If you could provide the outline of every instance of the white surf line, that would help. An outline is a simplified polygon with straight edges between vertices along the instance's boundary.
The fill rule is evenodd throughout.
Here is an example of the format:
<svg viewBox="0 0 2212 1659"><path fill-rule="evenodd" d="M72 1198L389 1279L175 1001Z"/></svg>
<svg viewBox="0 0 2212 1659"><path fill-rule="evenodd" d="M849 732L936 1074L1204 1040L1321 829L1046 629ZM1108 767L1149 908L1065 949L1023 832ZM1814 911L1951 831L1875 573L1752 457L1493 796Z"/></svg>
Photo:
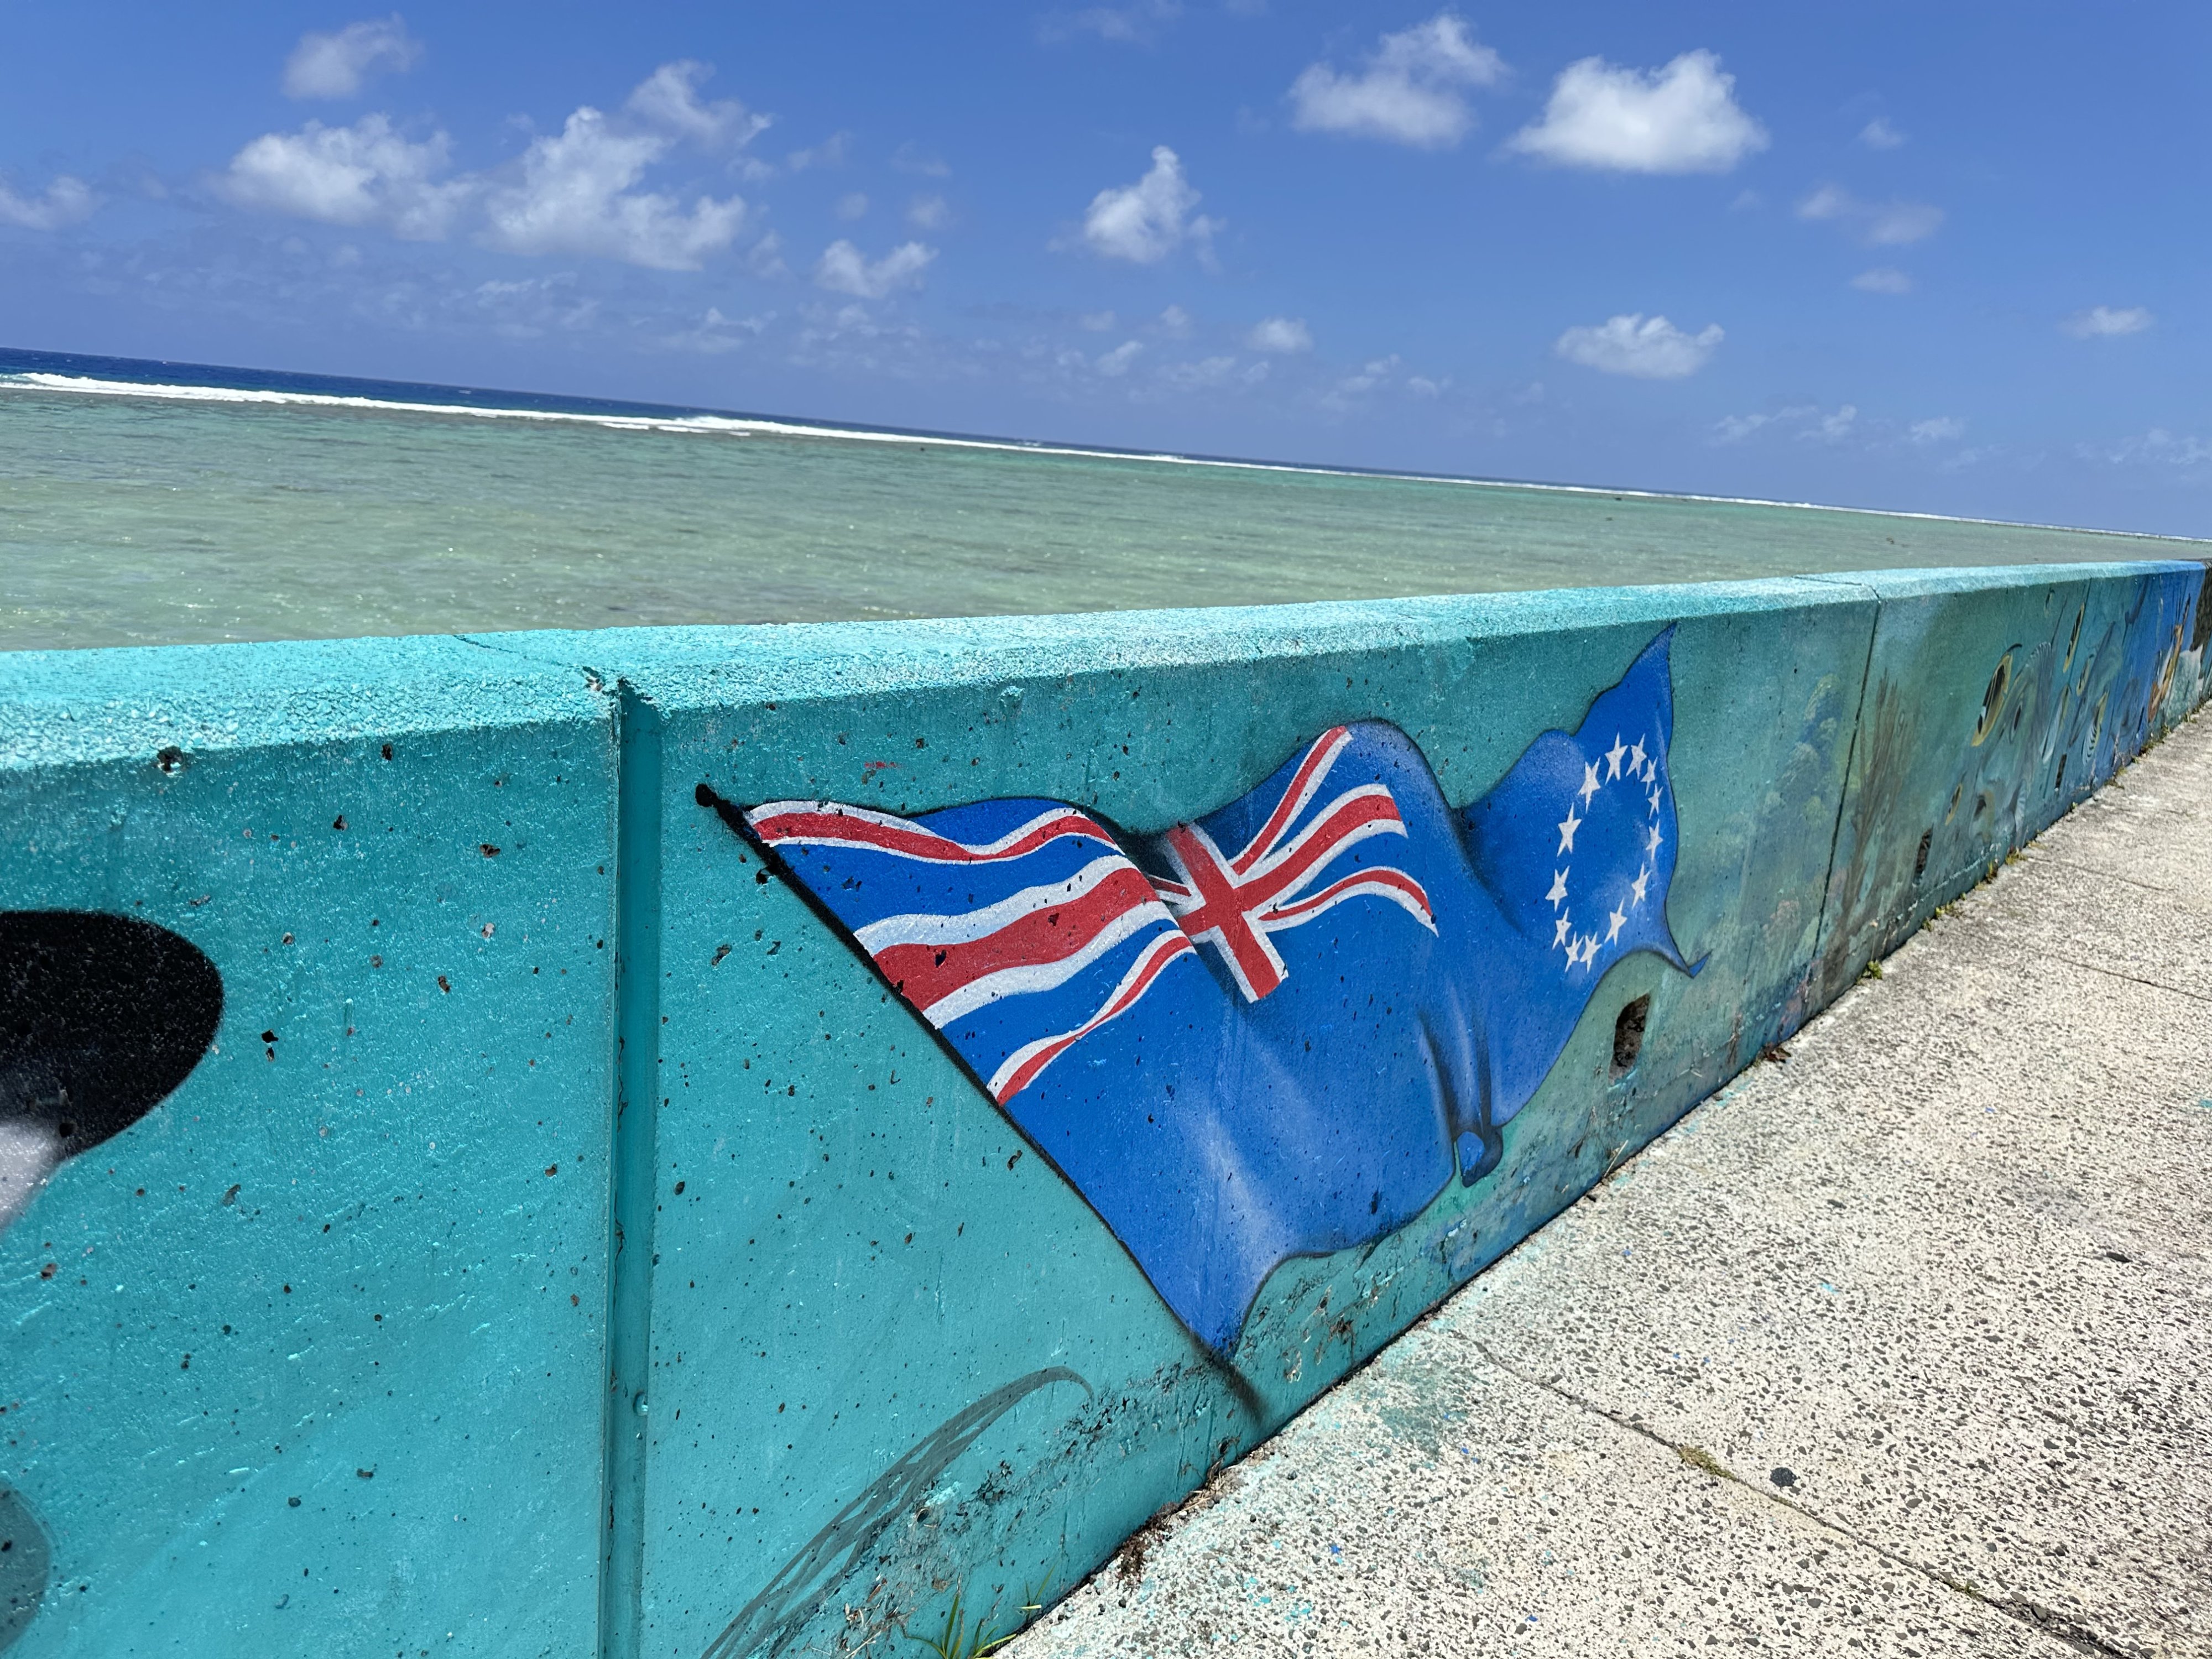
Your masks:
<svg viewBox="0 0 2212 1659"><path fill-rule="evenodd" d="M0 374L0 388L62 392L82 395L218 403L316 407L354 410L590 424L610 428L740 436L758 435L832 439L892 445L966 448L1012 453L1358 476L1382 476L1280 464L1212 459L1172 454L1120 452L1003 440L953 437L823 426L763 418L700 414L655 416L429 403L287 390L216 387L186 384L125 382L33 371Z"/></svg>
<svg viewBox="0 0 2212 1659"><path fill-rule="evenodd" d="M928 435L732 416L702 415L640 416L438 404L303 392L118 381L27 370L0 374L0 390L32 389L95 396L279 405L586 424L612 429L708 435L819 439L1359 479L1427 483L1472 489L1664 502L1790 509L1875 519L2050 532L2136 541L2204 545L2202 538L1784 500L1375 470L1115 450L1000 439Z"/></svg>

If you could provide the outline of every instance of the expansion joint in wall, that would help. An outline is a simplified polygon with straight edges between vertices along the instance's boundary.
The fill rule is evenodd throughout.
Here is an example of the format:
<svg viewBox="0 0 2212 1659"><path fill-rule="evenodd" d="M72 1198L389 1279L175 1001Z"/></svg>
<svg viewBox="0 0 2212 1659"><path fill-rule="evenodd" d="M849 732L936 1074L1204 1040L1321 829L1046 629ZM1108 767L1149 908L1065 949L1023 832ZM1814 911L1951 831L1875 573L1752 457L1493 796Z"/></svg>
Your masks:
<svg viewBox="0 0 2212 1659"><path fill-rule="evenodd" d="M661 830L661 720L658 709L625 681L614 684L617 726L615 1099L612 1103L608 1250L607 1371L604 1401L603 1528L599 1638L599 1659L634 1659L641 1650L646 1470L647 1455L660 981L659 923Z"/></svg>

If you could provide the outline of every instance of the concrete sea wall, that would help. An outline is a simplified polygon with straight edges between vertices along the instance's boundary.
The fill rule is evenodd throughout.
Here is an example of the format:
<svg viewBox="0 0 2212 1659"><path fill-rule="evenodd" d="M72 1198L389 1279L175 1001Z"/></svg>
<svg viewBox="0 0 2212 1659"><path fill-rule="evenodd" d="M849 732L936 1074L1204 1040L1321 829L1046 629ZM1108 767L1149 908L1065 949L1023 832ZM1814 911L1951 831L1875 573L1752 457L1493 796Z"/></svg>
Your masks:
<svg viewBox="0 0 2212 1659"><path fill-rule="evenodd" d="M767 629L649 630L0 656L0 1651L25 1656L298 1652L742 1658L1008 1630L1719 1086L2197 703L2207 688L2198 563L1957 572L1219 611Z"/></svg>

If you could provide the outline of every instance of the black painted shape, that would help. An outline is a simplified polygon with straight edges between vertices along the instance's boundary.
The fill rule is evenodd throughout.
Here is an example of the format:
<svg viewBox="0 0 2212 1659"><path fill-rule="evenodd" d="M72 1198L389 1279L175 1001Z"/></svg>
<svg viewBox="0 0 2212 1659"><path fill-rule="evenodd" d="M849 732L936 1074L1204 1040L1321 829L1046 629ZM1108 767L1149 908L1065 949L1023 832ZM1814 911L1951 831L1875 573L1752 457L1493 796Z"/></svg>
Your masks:
<svg viewBox="0 0 2212 1659"><path fill-rule="evenodd" d="M0 911L0 1121L33 1120L50 1127L65 1159L129 1127L179 1085L210 1048L224 1008L222 977L206 955L176 933L127 917L84 910Z"/></svg>
<svg viewBox="0 0 2212 1659"><path fill-rule="evenodd" d="M51 1546L42 1526L21 1494L0 1484L0 1652L13 1646L36 1616L51 1571Z"/></svg>

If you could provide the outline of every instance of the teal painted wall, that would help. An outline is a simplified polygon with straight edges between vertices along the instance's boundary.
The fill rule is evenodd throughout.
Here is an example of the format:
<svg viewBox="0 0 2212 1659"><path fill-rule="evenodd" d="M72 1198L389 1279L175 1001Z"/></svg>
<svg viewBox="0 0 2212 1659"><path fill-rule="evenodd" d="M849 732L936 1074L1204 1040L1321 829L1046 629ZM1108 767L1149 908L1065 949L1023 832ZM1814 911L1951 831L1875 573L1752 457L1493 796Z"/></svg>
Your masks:
<svg viewBox="0 0 2212 1659"><path fill-rule="evenodd" d="M213 1048L172 1097L128 1131L64 1164L0 1238L0 1476L42 1522L52 1557L42 1606L14 1650L44 1656L440 1653L574 1655L596 1619L607 1249L614 815L611 714L581 679L449 640L0 656L0 902L10 909L81 908L148 919L197 944L222 971L225 1006Z"/></svg>
<svg viewBox="0 0 2212 1659"><path fill-rule="evenodd" d="M2203 696L2197 564L1954 573L1235 611L805 628L658 630L0 657L0 909L88 909L150 920L204 951L225 987L216 1044L173 1095L121 1134L64 1163L0 1237L0 1518L52 1555L41 1584L0 1555L0 1594L36 1595L0 1642L18 1655L285 1651L713 1656L847 1650L938 1628L953 1595L999 1628L1079 1580L1147 1516L1241 1453L1754 1058ZM1097 1216L855 951L702 800L839 799L901 815L1016 794L1071 802L1145 835L1221 807L1335 722L1385 719L1416 742L1453 808L1483 797L1544 731L1568 730L1670 623L1676 864L1666 915L1695 977L1644 954L1613 965L1487 1175L1360 1248L1283 1263L1226 1354L1194 1340ZM1615 1068L1615 1016L1650 997L1641 1053Z"/></svg>

